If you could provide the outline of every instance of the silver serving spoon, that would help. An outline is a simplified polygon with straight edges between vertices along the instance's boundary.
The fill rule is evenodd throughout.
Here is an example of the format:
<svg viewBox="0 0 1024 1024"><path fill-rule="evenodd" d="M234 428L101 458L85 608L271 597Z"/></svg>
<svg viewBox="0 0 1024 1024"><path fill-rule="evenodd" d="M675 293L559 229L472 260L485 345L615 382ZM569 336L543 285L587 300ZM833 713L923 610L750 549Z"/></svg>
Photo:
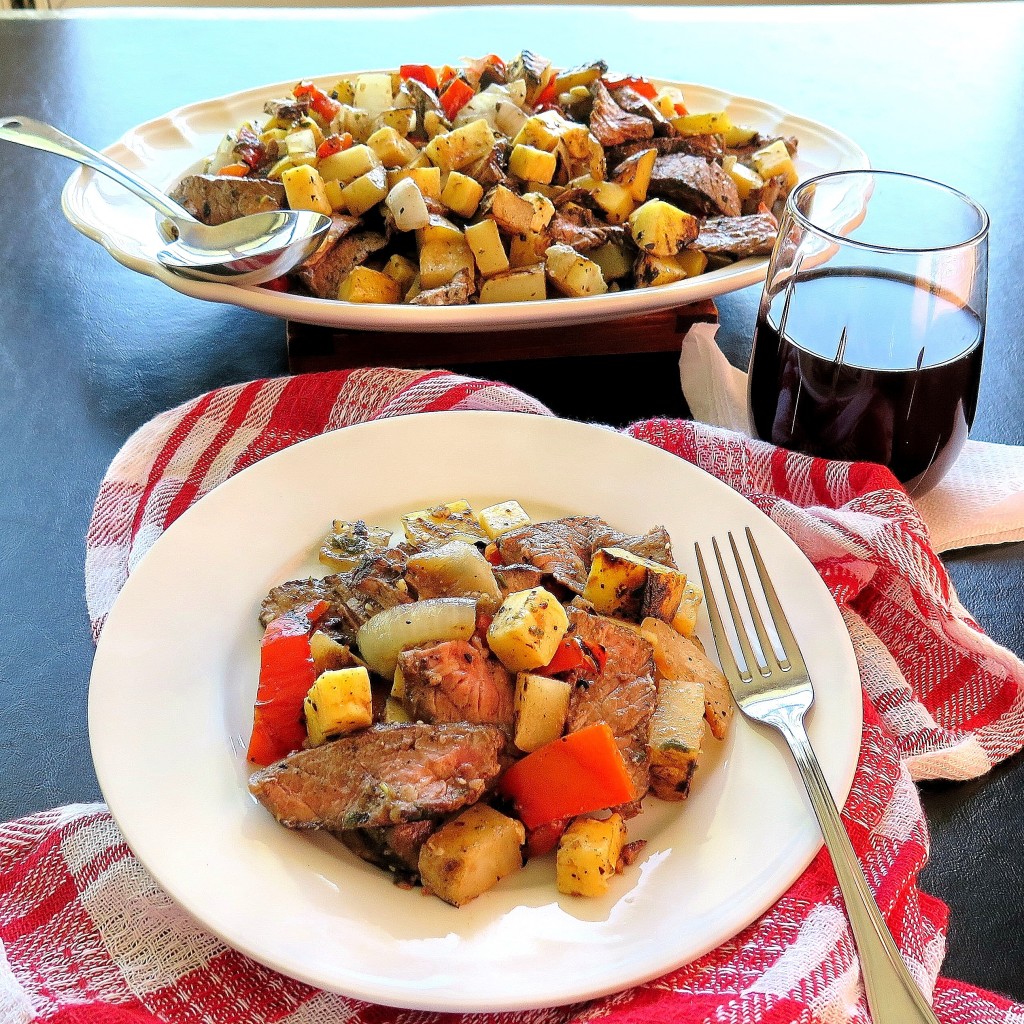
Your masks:
<svg viewBox="0 0 1024 1024"><path fill-rule="evenodd" d="M64 156L96 170L121 184L158 211L167 220L159 226L169 244L155 255L162 266L182 276L198 280L237 284L258 284L281 276L308 258L318 247L331 224L329 216L308 211L275 211L250 215L215 226L204 225L163 193L125 168L47 124L27 117L0 117L0 139Z"/></svg>

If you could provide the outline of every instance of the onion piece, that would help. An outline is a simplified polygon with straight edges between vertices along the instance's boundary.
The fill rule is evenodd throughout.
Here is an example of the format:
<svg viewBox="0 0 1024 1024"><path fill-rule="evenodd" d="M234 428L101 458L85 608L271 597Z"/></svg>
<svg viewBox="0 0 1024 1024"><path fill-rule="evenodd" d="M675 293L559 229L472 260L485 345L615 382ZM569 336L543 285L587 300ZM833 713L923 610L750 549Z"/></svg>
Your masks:
<svg viewBox="0 0 1024 1024"><path fill-rule="evenodd" d="M471 638L476 626L476 601L469 598L436 598L412 603L400 604L375 614L358 630L357 643L362 657L372 670L386 679L393 678L400 652L405 648L437 641Z"/></svg>
<svg viewBox="0 0 1024 1024"><path fill-rule="evenodd" d="M483 611L493 612L501 603L502 595L491 566L476 547L460 541L453 541L436 548L428 549L410 557L407 563L407 578L421 598L450 597L472 597L478 600Z"/></svg>

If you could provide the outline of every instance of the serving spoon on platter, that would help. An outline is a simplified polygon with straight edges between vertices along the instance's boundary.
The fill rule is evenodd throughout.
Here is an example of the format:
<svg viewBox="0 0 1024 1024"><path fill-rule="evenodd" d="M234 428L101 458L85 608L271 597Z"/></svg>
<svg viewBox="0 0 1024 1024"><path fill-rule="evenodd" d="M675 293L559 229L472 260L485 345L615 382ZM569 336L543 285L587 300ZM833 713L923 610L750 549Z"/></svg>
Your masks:
<svg viewBox="0 0 1024 1024"><path fill-rule="evenodd" d="M168 244L156 254L157 261L165 268L184 277L211 282L255 285L281 276L305 260L317 249L330 227L331 219L323 214L307 211L278 210L250 215L213 226L203 224L165 194L124 167L45 123L23 116L0 117L0 139L63 156L96 170L124 186L159 212L165 218L160 228Z"/></svg>

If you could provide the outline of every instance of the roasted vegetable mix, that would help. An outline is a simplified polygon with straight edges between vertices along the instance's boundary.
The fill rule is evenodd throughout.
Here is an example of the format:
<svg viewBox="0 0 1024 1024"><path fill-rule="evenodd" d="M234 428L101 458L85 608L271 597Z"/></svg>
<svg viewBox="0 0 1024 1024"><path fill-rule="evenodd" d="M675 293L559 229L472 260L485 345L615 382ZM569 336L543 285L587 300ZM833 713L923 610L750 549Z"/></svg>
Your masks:
<svg viewBox="0 0 1024 1024"><path fill-rule="evenodd" d="M638 536L622 533L594 515L535 522L518 501L508 500L477 510L462 499L405 513L399 532L338 519L319 547L328 576L287 582L273 589L262 604L261 671L248 759L261 767L250 779L251 792L287 827L329 829L361 857L389 869L401 883L418 883L459 907L523 866L524 859L556 850L556 887L566 895L599 896L643 845L628 838L627 824L648 792L668 801L686 798L705 737L705 724L721 740L734 711L727 685L693 634L702 592L676 567L667 533L660 526Z"/></svg>
<svg viewBox="0 0 1024 1024"><path fill-rule="evenodd" d="M679 89L610 73L603 62L560 71L544 58L526 51L508 63L493 55L453 66L403 65L398 72L355 74L324 87L302 81L288 96L266 103L266 120L248 123L226 136L204 174L186 177L173 195L199 219L215 224L250 212L287 206L332 214L334 226L322 248L292 276L273 287L349 302L447 305L575 297L678 282L744 257L769 253L777 232L775 214L796 180L796 139L765 137L752 127L733 123L726 111L690 112Z"/></svg>

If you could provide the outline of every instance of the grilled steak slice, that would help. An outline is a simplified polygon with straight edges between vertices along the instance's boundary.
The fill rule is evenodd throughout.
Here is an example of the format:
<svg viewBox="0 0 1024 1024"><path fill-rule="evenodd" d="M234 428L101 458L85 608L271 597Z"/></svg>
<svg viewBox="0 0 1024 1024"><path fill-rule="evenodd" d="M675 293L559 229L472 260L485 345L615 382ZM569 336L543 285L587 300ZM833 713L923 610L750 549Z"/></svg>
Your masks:
<svg viewBox="0 0 1024 1024"><path fill-rule="evenodd" d="M621 533L598 517L573 516L530 525L501 536L496 541L503 562L507 564L528 563L534 565L577 594L582 594L594 552L603 547L619 547L675 569L668 532L662 527L657 527L639 537Z"/></svg>
<svg viewBox="0 0 1024 1024"><path fill-rule="evenodd" d="M571 696L566 731L573 732L602 721L609 726L622 753L635 788L635 800L641 799L649 787L648 729L656 698L653 651L649 642L629 628L570 605L567 611L571 629L588 647L605 649L606 661L598 675L576 680Z"/></svg>
<svg viewBox="0 0 1024 1024"><path fill-rule="evenodd" d="M352 590L375 603L380 610L411 602L412 598L404 578L408 557L406 551L400 548L387 548L369 552L364 555L358 567L349 574L348 579Z"/></svg>
<svg viewBox="0 0 1024 1024"><path fill-rule="evenodd" d="M385 608L403 602L400 591L384 582L369 578L361 583L362 591L352 586L352 573L340 573L326 576L322 578L290 581L273 588L263 601L259 620L264 627L276 617L291 608L313 601L326 600L331 605L326 617L334 622L333 631L351 638L370 617Z"/></svg>
<svg viewBox="0 0 1024 1024"><path fill-rule="evenodd" d="M778 232L778 222L770 212L744 216L709 218L701 224L699 235L691 247L706 253L729 255L739 259L756 255L770 254Z"/></svg>
<svg viewBox="0 0 1024 1024"><path fill-rule="evenodd" d="M388 242L383 235L372 231L365 231L347 234L330 247L322 246L316 255L315 263L307 261L296 274L312 295L321 298L336 299L342 279L354 268L365 261L368 256L384 247Z"/></svg>
<svg viewBox="0 0 1024 1024"><path fill-rule="evenodd" d="M611 91L612 96L617 104L626 112L646 118L653 123L656 136L674 136L676 132L671 123L654 105L650 100L629 86L623 86Z"/></svg>
<svg viewBox="0 0 1024 1024"><path fill-rule="evenodd" d="M394 825L445 815L477 801L500 771L499 756L506 739L499 729L486 725L417 723L378 725L324 745L297 752L255 773L250 780L249 790L285 827L337 830Z"/></svg>
<svg viewBox="0 0 1024 1024"><path fill-rule="evenodd" d="M292 124L296 123L308 114L309 106L309 97L303 97L296 99L290 97L285 99L276 99L267 101L264 106L264 112L284 122Z"/></svg>
<svg viewBox="0 0 1024 1024"><path fill-rule="evenodd" d="M578 215L565 212L580 209L570 204L557 211L548 228L548 234L553 242L568 245L582 253L597 248L605 243L616 230L610 226L600 225L586 225L578 222L582 219Z"/></svg>
<svg viewBox="0 0 1024 1024"><path fill-rule="evenodd" d="M302 580L289 581L273 588L263 600L259 620L261 625L265 627L278 616L300 605L323 600L330 602L332 606L332 613L336 615L339 607L349 595L346 587L338 587L337 582L341 577L329 576L322 579L311 578Z"/></svg>
<svg viewBox="0 0 1024 1024"><path fill-rule="evenodd" d="M609 148L607 155L609 166L617 169L621 162L631 156L646 149L655 148L659 155L683 154L713 158L722 156L723 150L720 136L714 135L680 136L663 137L659 136L650 140L630 142Z"/></svg>
<svg viewBox="0 0 1024 1024"><path fill-rule="evenodd" d="M514 679L501 663L486 650L477 639L444 641L424 647L407 650L400 654L399 663L405 680L406 700L415 718L433 722L463 722L492 724L510 728L513 724Z"/></svg>
<svg viewBox="0 0 1024 1024"><path fill-rule="evenodd" d="M187 176L168 194L193 216L207 225L218 225L247 215L285 208L285 191L282 183L265 179L200 174Z"/></svg>
<svg viewBox="0 0 1024 1024"><path fill-rule="evenodd" d="M423 844L438 827L438 822L426 820L386 827L353 829L336 833L337 838L361 858L393 873L399 882L415 883L419 877L418 863L419 851Z"/></svg>
<svg viewBox="0 0 1024 1024"><path fill-rule="evenodd" d="M722 215L729 216L738 216L742 210L736 185L718 163L701 157L681 154L672 154L656 157L649 188L649 194L671 201L702 216Z"/></svg>
<svg viewBox="0 0 1024 1024"><path fill-rule="evenodd" d="M472 275L468 269L462 268L448 284L422 291L411 300L409 304L428 306L447 306L468 304L470 297L473 293L475 283Z"/></svg>
<svg viewBox="0 0 1024 1024"><path fill-rule="evenodd" d="M634 140L652 138L654 134L654 123L649 119L626 111L614 100L605 85L599 79L593 83L590 90L593 102L590 118L590 132L603 146L611 146Z"/></svg>
<svg viewBox="0 0 1024 1024"><path fill-rule="evenodd" d="M540 585L543 577L543 572L535 566L527 564L520 565L494 566L493 571L503 595L529 589Z"/></svg>

